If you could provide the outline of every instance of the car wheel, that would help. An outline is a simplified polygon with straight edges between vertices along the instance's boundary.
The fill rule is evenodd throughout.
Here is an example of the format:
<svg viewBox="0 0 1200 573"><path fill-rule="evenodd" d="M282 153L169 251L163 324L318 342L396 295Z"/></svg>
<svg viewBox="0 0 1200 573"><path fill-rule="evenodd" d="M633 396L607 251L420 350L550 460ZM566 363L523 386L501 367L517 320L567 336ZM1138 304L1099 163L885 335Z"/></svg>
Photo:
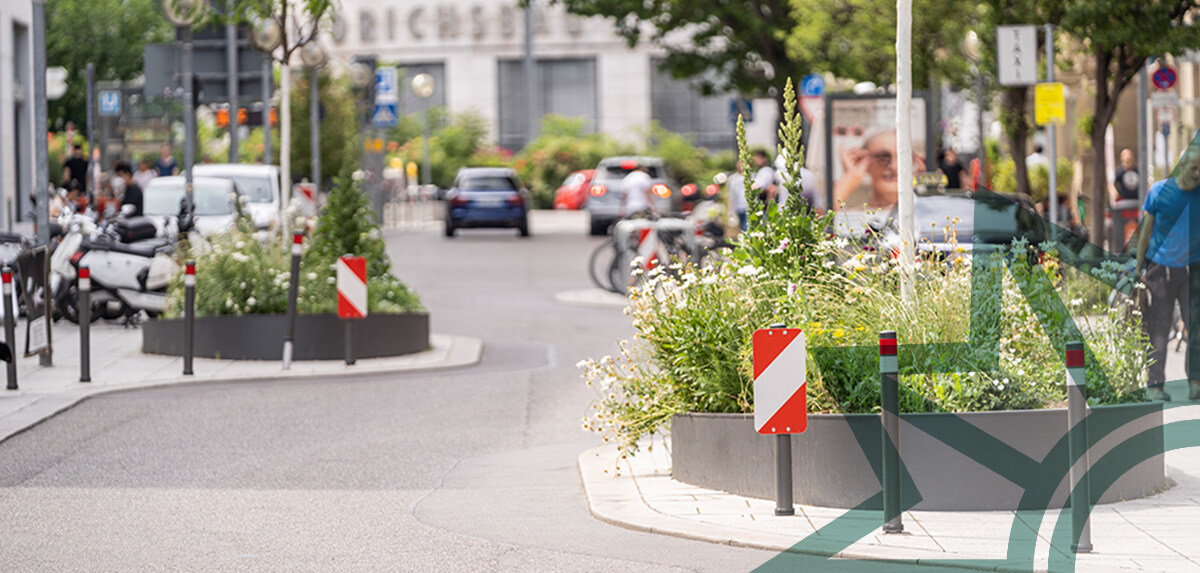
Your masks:
<svg viewBox="0 0 1200 573"><path fill-rule="evenodd" d="M592 220L590 230L590 235L595 236L599 236L607 234L607 225L602 221L598 221Z"/></svg>
<svg viewBox="0 0 1200 573"><path fill-rule="evenodd" d="M519 235L521 237L529 237L530 235L528 224L528 220L522 220L518 227Z"/></svg>
<svg viewBox="0 0 1200 573"><path fill-rule="evenodd" d="M445 225L445 229L444 232L446 237L454 237L456 232L456 227L451 222L447 221Z"/></svg>

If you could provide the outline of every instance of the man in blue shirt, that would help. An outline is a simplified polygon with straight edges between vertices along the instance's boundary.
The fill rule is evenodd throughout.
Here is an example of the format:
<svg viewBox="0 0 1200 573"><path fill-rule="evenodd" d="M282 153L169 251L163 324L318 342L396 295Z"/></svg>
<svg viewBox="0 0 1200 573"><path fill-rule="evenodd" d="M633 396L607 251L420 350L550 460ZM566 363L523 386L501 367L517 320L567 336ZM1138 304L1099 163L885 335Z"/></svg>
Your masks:
<svg viewBox="0 0 1200 573"><path fill-rule="evenodd" d="M1171 178L1155 183L1149 190L1143 208L1145 213L1137 248L1136 272L1143 282L1143 325L1151 344L1147 395L1150 399L1170 401L1172 396L1163 391L1164 373L1169 332L1174 319L1174 307L1178 302L1188 333L1188 350L1185 364L1189 379L1189 400L1200 400L1200 149L1194 144L1185 155Z"/></svg>

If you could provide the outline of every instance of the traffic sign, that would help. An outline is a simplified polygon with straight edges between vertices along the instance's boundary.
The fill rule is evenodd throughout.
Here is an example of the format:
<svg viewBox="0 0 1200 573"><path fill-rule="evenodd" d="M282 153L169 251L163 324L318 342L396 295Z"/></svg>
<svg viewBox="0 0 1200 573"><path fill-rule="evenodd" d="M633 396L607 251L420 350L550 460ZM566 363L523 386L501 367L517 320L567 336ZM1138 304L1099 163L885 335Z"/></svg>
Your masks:
<svg viewBox="0 0 1200 573"><path fill-rule="evenodd" d="M378 67L375 71L375 103L377 104L386 102L395 103L399 101L399 92L397 74L397 69L394 67Z"/></svg>
<svg viewBox="0 0 1200 573"><path fill-rule="evenodd" d="M119 116L121 113L121 92L117 90L106 90L99 92L98 96L99 106L99 115L104 116Z"/></svg>
<svg viewBox="0 0 1200 573"><path fill-rule="evenodd" d="M1152 104L1157 107L1172 107L1180 105L1180 99L1177 93L1171 92L1157 92L1150 95L1150 99Z"/></svg>
<svg viewBox="0 0 1200 573"><path fill-rule="evenodd" d="M338 316L343 319L356 319L365 318L368 313L368 297L366 267L366 260L362 257L347 255L339 258L336 269L338 300Z"/></svg>
<svg viewBox="0 0 1200 573"><path fill-rule="evenodd" d="M1031 25L1021 26L1000 26L996 27L997 41L997 68L999 83L1004 86L1023 86L1037 83L1037 28Z"/></svg>
<svg viewBox="0 0 1200 573"><path fill-rule="evenodd" d="M730 122L736 124L739 115L742 115L744 123L749 123L753 122L754 118L753 100L738 98L731 98L729 101L729 118Z"/></svg>
<svg viewBox="0 0 1200 573"><path fill-rule="evenodd" d="M801 329L778 328L756 330L752 336L755 419L756 431L761 434L794 434L804 432L807 426L806 384L806 337Z"/></svg>
<svg viewBox="0 0 1200 573"><path fill-rule="evenodd" d="M1165 64L1161 64L1154 72L1152 76L1152 83L1160 90L1169 90L1174 87L1177 79L1177 74L1174 68Z"/></svg>
<svg viewBox="0 0 1200 573"><path fill-rule="evenodd" d="M374 126L379 127L388 128L396 126L398 122L397 106L397 102L377 102L374 107L374 110L371 117L371 122Z"/></svg>
<svg viewBox="0 0 1200 573"><path fill-rule="evenodd" d="M1065 108L1064 87L1062 83L1054 82L1046 82L1035 85L1035 120L1037 124L1044 125L1052 123L1061 125L1065 123Z"/></svg>
<svg viewBox="0 0 1200 573"><path fill-rule="evenodd" d="M807 75L802 79L801 86L801 95L811 97L823 95L825 88L825 80L820 74L812 73Z"/></svg>

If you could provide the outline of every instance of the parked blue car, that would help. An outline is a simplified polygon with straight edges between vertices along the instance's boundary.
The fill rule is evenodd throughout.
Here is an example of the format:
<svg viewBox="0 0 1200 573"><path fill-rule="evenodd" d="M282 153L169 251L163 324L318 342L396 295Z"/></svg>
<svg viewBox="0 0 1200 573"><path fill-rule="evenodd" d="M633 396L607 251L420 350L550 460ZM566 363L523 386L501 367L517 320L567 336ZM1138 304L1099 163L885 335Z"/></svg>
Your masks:
<svg viewBox="0 0 1200 573"><path fill-rule="evenodd" d="M458 229L471 227L516 228L521 237L529 237L528 214L530 195L514 170L507 168L475 167L465 167L459 170L453 186L446 195L445 235L452 238Z"/></svg>

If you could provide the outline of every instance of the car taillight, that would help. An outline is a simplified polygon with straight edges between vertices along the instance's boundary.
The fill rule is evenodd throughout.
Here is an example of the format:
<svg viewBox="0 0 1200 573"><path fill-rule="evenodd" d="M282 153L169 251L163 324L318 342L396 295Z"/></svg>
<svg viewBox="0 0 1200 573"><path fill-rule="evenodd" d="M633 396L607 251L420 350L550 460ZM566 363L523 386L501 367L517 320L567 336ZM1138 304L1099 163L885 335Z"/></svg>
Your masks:
<svg viewBox="0 0 1200 573"><path fill-rule="evenodd" d="M671 193L671 189L662 183L653 185L651 189L654 194L661 198L666 198L670 197Z"/></svg>
<svg viewBox="0 0 1200 573"><path fill-rule="evenodd" d="M507 201L510 206L520 206L524 204L524 200L522 196L518 195L510 196Z"/></svg>
<svg viewBox="0 0 1200 573"><path fill-rule="evenodd" d="M633 160L625 160L620 163L621 169L627 171L632 171L638 167L637 161Z"/></svg>
<svg viewBox="0 0 1200 573"><path fill-rule="evenodd" d="M600 197L604 195L608 189L603 185L593 185L589 191L590 195L594 197Z"/></svg>
<svg viewBox="0 0 1200 573"><path fill-rule="evenodd" d="M720 188L715 184L709 184L705 189L705 194L710 197L714 196L718 193Z"/></svg>
<svg viewBox="0 0 1200 573"><path fill-rule="evenodd" d="M681 194L685 197L690 197L696 194L698 189L695 184L685 184L681 189Z"/></svg>
<svg viewBox="0 0 1200 573"><path fill-rule="evenodd" d="M453 197L451 201L452 206L458 207L462 207L466 206L469 202L469 200L463 197Z"/></svg>

